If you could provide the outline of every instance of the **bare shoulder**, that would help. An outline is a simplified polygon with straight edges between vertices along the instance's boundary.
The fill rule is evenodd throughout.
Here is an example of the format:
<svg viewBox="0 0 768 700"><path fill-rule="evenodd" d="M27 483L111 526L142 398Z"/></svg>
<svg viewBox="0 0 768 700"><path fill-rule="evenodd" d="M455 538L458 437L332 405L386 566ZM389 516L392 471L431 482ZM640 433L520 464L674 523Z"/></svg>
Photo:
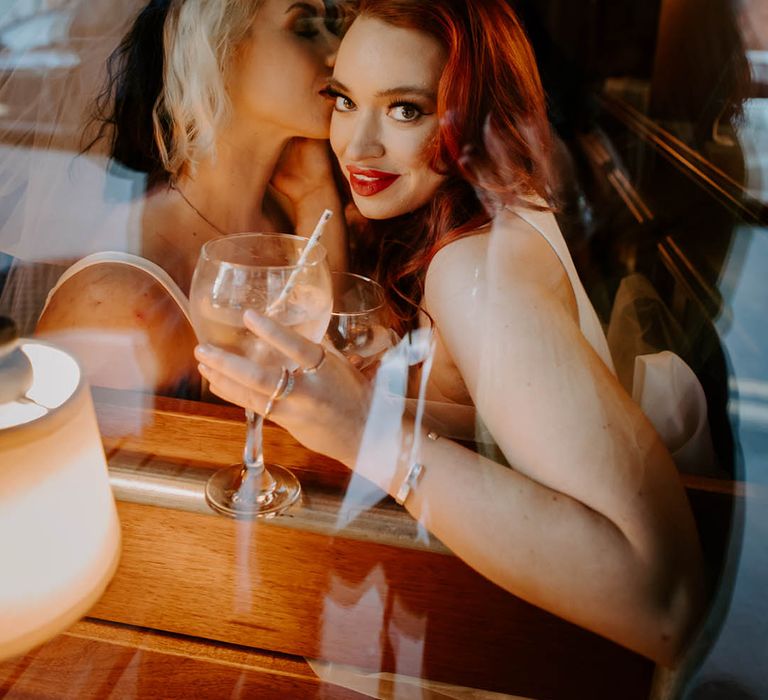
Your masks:
<svg viewBox="0 0 768 700"><path fill-rule="evenodd" d="M477 232L460 238L442 247L432 259L426 272L425 285L425 299L429 309L438 300L460 297L467 291L468 287L473 287L477 284L476 273L485 268L490 242L491 224Z"/></svg>
<svg viewBox="0 0 768 700"><path fill-rule="evenodd" d="M162 284L147 272L122 263L105 261L87 267L77 272L61 284L52 295L38 325L38 331L51 329L59 326L80 325L101 325L117 328L147 326L152 320L152 315L165 307L179 307Z"/></svg>
<svg viewBox="0 0 768 700"><path fill-rule="evenodd" d="M575 297L567 274L560 259L542 234L524 219L511 212L503 212L488 226L476 234L458 239L441 249L434 257L427 272L425 294L428 308L436 310L440 307L456 310L456 305L474 305L481 296L487 301L501 301L508 309L517 300L526 305L533 298L563 304L572 312L576 311ZM554 217L549 224L555 226Z"/></svg>
<svg viewBox="0 0 768 700"><path fill-rule="evenodd" d="M194 332L179 304L161 283L148 272L116 262L102 262L83 269L64 281L52 295L38 323L36 334L52 339L72 351L82 363L91 382L98 385L170 393L173 387L191 378L197 382L192 353L196 340Z"/></svg>

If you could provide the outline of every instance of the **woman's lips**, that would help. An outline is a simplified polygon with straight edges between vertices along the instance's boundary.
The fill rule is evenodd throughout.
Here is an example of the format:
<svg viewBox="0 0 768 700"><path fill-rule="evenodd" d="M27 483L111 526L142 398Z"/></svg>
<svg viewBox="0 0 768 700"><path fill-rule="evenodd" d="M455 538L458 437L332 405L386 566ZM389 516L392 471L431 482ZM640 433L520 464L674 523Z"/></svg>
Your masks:
<svg viewBox="0 0 768 700"><path fill-rule="evenodd" d="M388 172L356 167L349 164L346 168L350 174L350 183L352 188L356 194L366 197L373 196L390 187L401 175Z"/></svg>

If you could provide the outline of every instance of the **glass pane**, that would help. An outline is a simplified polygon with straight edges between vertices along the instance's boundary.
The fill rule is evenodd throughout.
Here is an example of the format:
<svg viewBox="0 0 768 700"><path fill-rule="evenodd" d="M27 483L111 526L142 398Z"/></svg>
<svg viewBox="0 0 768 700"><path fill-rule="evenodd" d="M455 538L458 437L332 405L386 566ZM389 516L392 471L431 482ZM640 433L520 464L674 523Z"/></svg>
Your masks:
<svg viewBox="0 0 768 700"><path fill-rule="evenodd" d="M768 14L757 0L466 0L141 2L17 0L0 6L0 314L15 321L0 325L0 408L37 413L39 395L24 388L22 335L52 343L76 356L90 384L71 413L98 427L122 536L119 565L108 586L94 573L105 552L83 566L88 583L69 583L44 547L69 530L94 533L93 508L110 509L109 488L96 498L97 479L54 467L68 444L89 453L76 466L102 464L64 419L0 431L0 557L28 562L36 587L0 587L0 694L42 697L156 696L641 698L764 697L768 428L768 339L765 333L768 159ZM210 478L233 468L214 490Z"/></svg>

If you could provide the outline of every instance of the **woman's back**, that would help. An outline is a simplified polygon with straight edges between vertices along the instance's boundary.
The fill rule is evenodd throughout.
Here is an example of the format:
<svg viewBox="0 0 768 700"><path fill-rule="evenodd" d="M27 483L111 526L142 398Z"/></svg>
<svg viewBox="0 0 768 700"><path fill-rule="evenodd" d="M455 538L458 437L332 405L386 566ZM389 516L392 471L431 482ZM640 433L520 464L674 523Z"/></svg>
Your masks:
<svg viewBox="0 0 768 700"><path fill-rule="evenodd" d="M71 350L82 364L91 383L112 388L142 390L176 396L199 397L200 380L191 354L197 339L190 321L187 298L167 273L151 261L127 253L101 253L84 258L66 271L51 292L38 323L37 333Z"/></svg>
<svg viewBox="0 0 768 700"><path fill-rule="evenodd" d="M499 303L493 292L488 298L488 276L504 275L503 285L497 286L508 294L525 293L526 278L530 275L542 277L534 283L544 283L568 310L569 317L578 325L581 335L611 374L615 376L613 361L602 325L579 278L566 244L551 212L533 208L508 210L483 232L453 242L436 255L427 275L427 305L437 315L441 307L449 305L452 315L462 314L465 322L484 314L483 305ZM706 400L697 378L681 358L669 351L635 357L634 382L625 388L662 437L681 471L710 474L716 469L708 426ZM446 342L438 322L436 330L436 350L426 394L428 419L445 434L482 443L492 442L488 429L474 410L466 410L476 403L454 358L461 350ZM462 280L472 280L461 295L444 299L430 298L430 287L459 289ZM478 340L489 329L483 329L477 334L456 335L453 342L482 348ZM541 323L547 323L546 311L542 310ZM547 358L547 348L542 346L541 357ZM477 353L477 363L483 363L482 353ZM520 238L519 245L510 238ZM534 303L532 313L539 313ZM495 334L487 336L493 343Z"/></svg>
<svg viewBox="0 0 768 700"><path fill-rule="evenodd" d="M492 299L479 298L478 294L485 286L488 276L495 274L494 268L496 263L490 258L505 249L504 257L511 255L515 257L514 268L533 266L552 281L553 286L570 312L588 343L611 371L613 367L602 327L580 281L554 217L550 211L524 210L506 210L494 223L473 234L450 243L438 252L428 269L426 285L427 291L426 300L427 312L436 305L456 304L456 312L476 316L483 313L483 304L494 303ZM436 350L426 398L432 401L471 405L473 401L438 325L436 329ZM464 287L463 295L452 295L449 300L435 299L429 290L436 288L445 289L451 284L455 288ZM495 243L493 239L498 237L526 239L517 247L513 241ZM514 274L508 281L513 294L516 280Z"/></svg>

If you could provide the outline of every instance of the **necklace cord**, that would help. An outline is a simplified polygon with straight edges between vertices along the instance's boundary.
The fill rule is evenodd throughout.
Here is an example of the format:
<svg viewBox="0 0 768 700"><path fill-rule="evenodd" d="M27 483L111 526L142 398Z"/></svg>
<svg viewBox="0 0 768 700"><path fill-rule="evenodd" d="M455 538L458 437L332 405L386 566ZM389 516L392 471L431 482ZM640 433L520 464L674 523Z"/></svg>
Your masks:
<svg viewBox="0 0 768 700"><path fill-rule="evenodd" d="M196 215L213 229L223 236L229 235L227 233L214 223L199 210L188 198L178 185L174 181L169 186L180 195L183 200Z"/></svg>

